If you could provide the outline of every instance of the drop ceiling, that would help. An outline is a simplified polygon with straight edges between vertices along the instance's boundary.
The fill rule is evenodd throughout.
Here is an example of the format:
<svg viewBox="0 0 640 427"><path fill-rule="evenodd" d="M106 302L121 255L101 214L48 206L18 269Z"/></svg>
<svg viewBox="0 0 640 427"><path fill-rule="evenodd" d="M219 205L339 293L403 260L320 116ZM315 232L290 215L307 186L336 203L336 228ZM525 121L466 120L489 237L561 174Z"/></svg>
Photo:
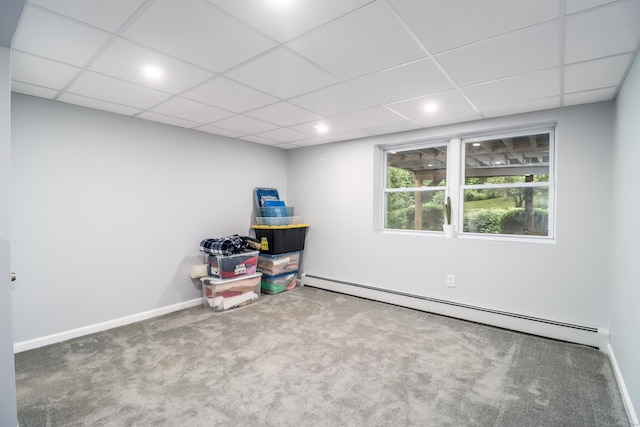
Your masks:
<svg viewBox="0 0 640 427"><path fill-rule="evenodd" d="M552 108L614 99L640 46L640 0L218 0L28 0L12 44L12 91L120 114L287 149ZM154 79L144 76L145 67L154 67L162 74Z"/></svg>

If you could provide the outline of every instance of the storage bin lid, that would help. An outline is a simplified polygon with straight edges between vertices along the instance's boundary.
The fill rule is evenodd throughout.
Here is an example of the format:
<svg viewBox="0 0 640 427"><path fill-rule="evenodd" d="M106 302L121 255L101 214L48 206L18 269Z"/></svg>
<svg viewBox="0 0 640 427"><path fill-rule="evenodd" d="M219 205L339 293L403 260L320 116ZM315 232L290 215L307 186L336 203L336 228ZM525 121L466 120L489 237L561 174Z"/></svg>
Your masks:
<svg viewBox="0 0 640 427"><path fill-rule="evenodd" d="M260 257L273 258L280 258L290 256L299 255L301 251L293 251L284 253L276 254L268 254L260 253L259 255Z"/></svg>
<svg viewBox="0 0 640 427"><path fill-rule="evenodd" d="M302 228L306 228L310 226L309 224L293 224L289 225L276 225L272 226L266 225L252 225L251 227L254 229L281 229Z"/></svg>
<svg viewBox="0 0 640 427"><path fill-rule="evenodd" d="M290 276L297 276L298 274L298 270L293 270L295 271L292 271L281 273L274 275L263 274L263 275L262 279L266 279L271 280L284 278Z"/></svg>
<svg viewBox="0 0 640 427"><path fill-rule="evenodd" d="M262 276L262 272L257 272L250 275L240 275L232 278L226 279L222 279L215 277L205 277L199 278L203 283L207 282L213 284L217 284L230 283L236 281L244 280L257 277Z"/></svg>

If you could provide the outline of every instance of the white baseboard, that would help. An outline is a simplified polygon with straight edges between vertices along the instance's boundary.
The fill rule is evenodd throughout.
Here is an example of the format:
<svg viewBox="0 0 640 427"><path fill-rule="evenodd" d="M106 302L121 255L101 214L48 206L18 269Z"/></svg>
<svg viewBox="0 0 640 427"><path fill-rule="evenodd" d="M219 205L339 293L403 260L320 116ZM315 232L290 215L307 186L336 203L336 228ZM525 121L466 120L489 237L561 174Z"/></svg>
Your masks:
<svg viewBox="0 0 640 427"><path fill-rule="evenodd" d="M116 319L75 329L38 338L20 342L14 343L14 353L17 353L33 349L38 348L94 333L130 324L177 311L197 306L202 304L202 298L195 299L168 306L162 307L144 312Z"/></svg>
<svg viewBox="0 0 640 427"><path fill-rule="evenodd" d="M522 332L595 347L606 354L609 340L609 331L605 329L581 325L575 325L511 313L497 311L491 309L414 295L316 276L308 273L303 273L302 278L303 285L324 289L428 312Z"/></svg>
<svg viewBox="0 0 640 427"><path fill-rule="evenodd" d="M608 353L618 386L629 421L632 426L640 426L640 422L637 415L635 411L624 380L621 372L618 365L614 352L612 348L609 343L608 348Z"/></svg>

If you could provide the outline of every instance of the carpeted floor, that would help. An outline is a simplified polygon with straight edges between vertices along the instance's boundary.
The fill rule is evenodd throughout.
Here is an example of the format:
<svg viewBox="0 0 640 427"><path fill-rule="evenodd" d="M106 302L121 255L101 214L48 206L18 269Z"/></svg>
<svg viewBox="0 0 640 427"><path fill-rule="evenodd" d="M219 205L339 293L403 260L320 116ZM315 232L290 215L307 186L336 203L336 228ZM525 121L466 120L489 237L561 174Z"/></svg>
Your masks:
<svg viewBox="0 0 640 427"><path fill-rule="evenodd" d="M629 426L608 358L598 350L531 336L311 288L303 287L283 294L267 296L253 305L221 313L195 308L16 355L18 419L22 427L51 426L383 426Z"/></svg>

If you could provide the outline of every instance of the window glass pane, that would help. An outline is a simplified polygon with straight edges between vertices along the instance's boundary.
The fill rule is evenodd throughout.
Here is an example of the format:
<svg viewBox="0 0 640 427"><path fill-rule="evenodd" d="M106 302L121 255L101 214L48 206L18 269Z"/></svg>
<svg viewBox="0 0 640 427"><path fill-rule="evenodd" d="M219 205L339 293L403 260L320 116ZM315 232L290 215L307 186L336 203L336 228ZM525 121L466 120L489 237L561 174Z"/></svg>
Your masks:
<svg viewBox="0 0 640 427"><path fill-rule="evenodd" d="M442 231L442 225L444 221L443 203L444 199L444 189L433 191L407 192L386 193L386 219L385 228L391 229L414 230L429 230Z"/></svg>
<svg viewBox="0 0 640 427"><path fill-rule="evenodd" d="M521 235L535 235L548 236L549 192L548 187L539 187L537 188L499 188L475 190L471 189L464 190L464 231L474 233Z"/></svg>
<svg viewBox="0 0 640 427"><path fill-rule="evenodd" d="M390 151L386 153L387 188L403 188L441 186L445 185L446 171L447 146L430 147L397 152Z"/></svg>
<svg viewBox="0 0 640 427"><path fill-rule="evenodd" d="M498 184L518 182L549 182L549 170L550 136L548 132L530 135L505 137L469 142L465 142L465 185L490 184Z"/></svg>

